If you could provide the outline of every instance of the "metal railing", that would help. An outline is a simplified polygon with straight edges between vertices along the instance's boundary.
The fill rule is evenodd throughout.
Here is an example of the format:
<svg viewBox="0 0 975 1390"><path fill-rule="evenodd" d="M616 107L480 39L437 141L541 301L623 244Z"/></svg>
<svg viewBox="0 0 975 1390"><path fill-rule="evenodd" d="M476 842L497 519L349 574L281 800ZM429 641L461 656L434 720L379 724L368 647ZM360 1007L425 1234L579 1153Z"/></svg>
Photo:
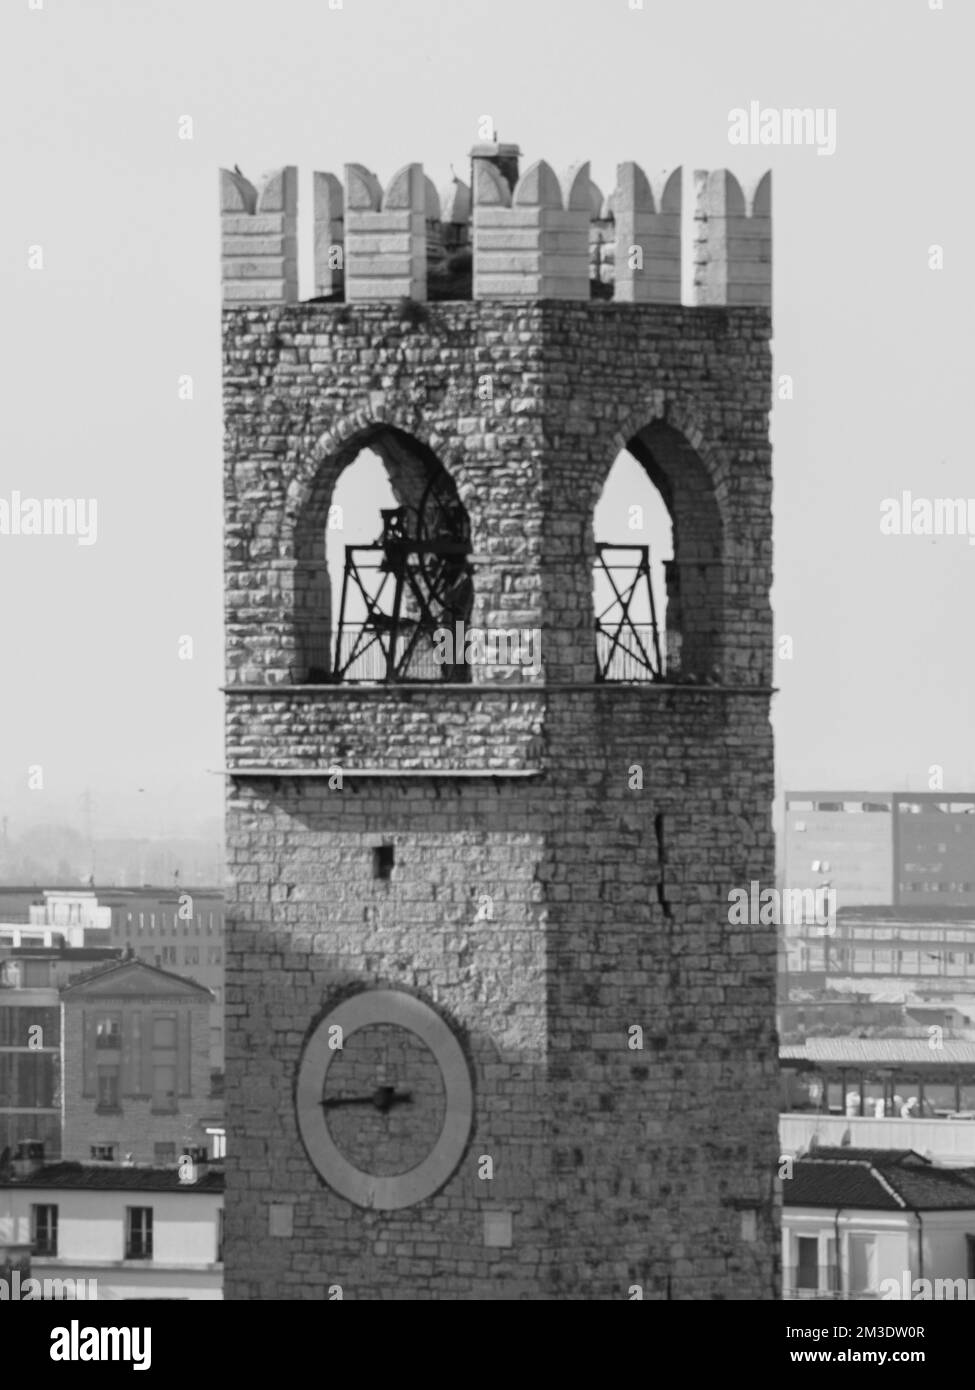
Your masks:
<svg viewBox="0 0 975 1390"><path fill-rule="evenodd" d="M334 669L341 672L341 683L387 683L391 678L390 673L398 670L409 651L407 672L396 676L397 683L449 681L462 684L466 676L457 669L437 660L437 650L432 635L416 637L411 627L399 632L380 632L366 623L354 626L344 626L336 642Z"/></svg>
<svg viewBox="0 0 975 1390"><path fill-rule="evenodd" d="M596 657L598 680L613 682L638 681L651 681L659 679L661 674L656 665L655 630L653 624L628 624L624 626L609 626L596 623Z"/></svg>
<svg viewBox="0 0 975 1390"><path fill-rule="evenodd" d="M783 1269L782 1299L788 1301L870 1301L880 1299L883 1295L877 1290L853 1290L840 1288L840 1272L836 1265L819 1266L814 1270L792 1266Z"/></svg>
<svg viewBox="0 0 975 1390"><path fill-rule="evenodd" d="M414 642L405 673L395 676L397 683L424 682L464 683L470 679L470 667L446 664L438 659L438 649L431 636L415 640L412 632L397 634L377 633L367 625L345 626L337 641L333 669L341 672L341 683L386 683L391 679L390 672L399 670L410 643ZM657 665L657 635L653 624L606 625L597 622L595 629L595 650L597 678L605 682L647 682L661 679L663 674Z"/></svg>

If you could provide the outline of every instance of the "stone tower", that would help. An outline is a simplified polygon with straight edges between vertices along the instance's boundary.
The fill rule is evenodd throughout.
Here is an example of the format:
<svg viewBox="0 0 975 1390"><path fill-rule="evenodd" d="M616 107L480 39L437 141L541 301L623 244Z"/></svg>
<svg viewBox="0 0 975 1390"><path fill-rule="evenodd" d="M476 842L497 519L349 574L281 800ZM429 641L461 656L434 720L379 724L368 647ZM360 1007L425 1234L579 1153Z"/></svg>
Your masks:
<svg viewBox="0 0 975 1390"><path fill-rule="evenodd" d="M771 1299L777 1292L775 927L729 924L729 891L773 879L771 691L770 176L748 196L727 171L695 174L693 304L681 304L681 171L652 184L636 163L619 165L615 191L605 199L582 164L560 177L542 160L518 174L516 146L476 146L470 176L439 193L415 163L385 184L360 165L314 176L315 298L297 302L297 170L284 167L257 185L222 171L226 547L228 844L229 848L226 1297L240 1299ZM593 510L613 460L624 447L643 465L671 514L674 541L660 653L634 662L636 627L595 627ZM324 555L335 481L363 447L381 457L401 511L387 518L377 574L411 573L395 612L375 608L342 635ZM430 619L439 613L457 642L448 666L431 665ZM423 606L427 560L465 598ZM397 668L393 647L405 631L424 659ZM378 661L356 665L364 632ZM537 660L525 661L526 633L537 638ZM421 520L433 495L437 521Z"/></svg>

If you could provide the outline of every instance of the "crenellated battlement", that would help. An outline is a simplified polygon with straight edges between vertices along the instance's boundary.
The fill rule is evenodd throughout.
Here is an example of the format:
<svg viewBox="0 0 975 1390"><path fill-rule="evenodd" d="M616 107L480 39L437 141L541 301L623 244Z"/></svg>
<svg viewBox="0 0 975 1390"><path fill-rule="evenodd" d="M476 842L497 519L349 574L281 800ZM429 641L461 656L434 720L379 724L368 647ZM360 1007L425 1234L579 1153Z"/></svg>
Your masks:
<svg viewBox="0 0 975 1390"><path fill-rule="evenodd" d="M440 192L419 163L406 164L384 184L362 164L346 164L343 181L330 172L313 173L315 298L352 301L451 299L580 300L612 298L625 303L681 303L683 171L679 168L652 179L632 160L617 165L614 189L606 198L591 177L589 162L576 163L560 175L543 159L518 172L518 146L489 143L472 148L470 184L455 176ZM692 305L769 306L771 302L771 175L767 172L747 194L730 171L695 171ZM288 165L253 185L239 170L221 170L224 300L229 305L296 302L298 169Z"/></svg>
<svg viewBox="0 0 975 1390"><path fill-rule="evenodd" d="M297 211L298 183L296 166L289 166L266 175L258 188L238 171L220 170L224 298L226 302L292 303L298 299L297 266Z"/></svg>
<svg viewBox="0 0 975 1390"><path fill-rule="evenodd" d="M771 304L771 172L766 172L746 195L735 176L726 170L695 172L694 303L711 305Z"/></svg>

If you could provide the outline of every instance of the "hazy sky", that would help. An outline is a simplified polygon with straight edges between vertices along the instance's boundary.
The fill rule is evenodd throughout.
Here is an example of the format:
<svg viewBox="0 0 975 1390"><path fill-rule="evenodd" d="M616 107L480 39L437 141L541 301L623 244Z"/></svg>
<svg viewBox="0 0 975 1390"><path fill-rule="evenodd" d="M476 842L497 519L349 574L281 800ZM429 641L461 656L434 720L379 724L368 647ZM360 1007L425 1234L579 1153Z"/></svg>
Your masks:
<svg viewBox="0 0 975 1390"><path fill-rule="evenodd" d="M795 397L774 409L777 631L794 639L794 659L778 661L775 712L780 785L927 787L929 765L942 764L948 787L975 786L972 718L975 550L966 537L882 536L879 507L890 496L975 496L968 418L971 395L970 69L974 7L965 0L817 0L689 0L630 9L631 0L342 0L143 0L6 0L0 24L6 184L2 239L6 405L0 417L0 496L96 498L98 539L1 536L0 810L16 828L42 819L80 819L79 797L91 787L96 834L186 831L220 810L222 635L218 166L238 164L251 178L284 162L341 173L345 161L363 162L385 179L405 162L419 159L440 187L453 164L463 178L480 116L490 114L501 137L560 168L583 157L606 192L618 161L634 158L648 170L732 167L745 180L773 167L775 371L793 376ZM836 109L836 149L729 146L729 111L749 105ZM194 400L178 400L179 375L193 376ZM930 245L944 246L944 270L929 269ZM40 764L44 788L29 790L28 767ZM193 660L179 660L181 636L193 637ZM182 117L192 117L192 141L178 138ZM28 268L33 246L42 247L43 269Z"/></svg>

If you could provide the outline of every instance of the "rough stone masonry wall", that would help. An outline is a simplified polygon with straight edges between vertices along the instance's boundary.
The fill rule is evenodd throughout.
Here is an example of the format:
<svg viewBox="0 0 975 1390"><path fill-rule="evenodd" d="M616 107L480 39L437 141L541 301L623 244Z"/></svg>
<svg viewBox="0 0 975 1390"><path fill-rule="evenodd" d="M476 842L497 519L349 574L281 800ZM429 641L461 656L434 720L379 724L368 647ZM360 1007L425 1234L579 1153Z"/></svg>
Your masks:
<svg viewBox="0 0 975 1390"><path fill-rule="evenodd" d="M321 780L241 781L231 803L229 848L235 889L228 1002L228 1109L236 1144L229 1159L228 1297L322 1297L337 1283L350 1298L626 1297L635 1283L653 1298L770 1298L777 1258L771 1192L776 1140L777 1061L773 1037L775 937L766 929L727 926L728 887L772 876L771 741L764 695L617 688L596 692L549 692L545 776L536 782L345 780L341 791ZM291 1097L303 1035L329 998L364 982L405 985L445 1010L463 1026L476 1080L476 1128L466 1158L442 1193L417 1208L380 1215L351 1207L318 1182L300 1148ZM485 1248L482 1219L489 1209L513 1212L512 1249ZM293 1239L267 1238L270 1203L292 1207ZM382 842L396 847L390 882L371 879L371 848ZM495 1159L494 1181L479 1181L476 1162L485 1153ZM756 1209L756 1239L741 1238L744 1208ZM645 1030L642 1051L627 1046L633 1024ZM643 767L644 789L629 789L633 764Z"/></svg>
<svg viewBox="0 0 975 1390"><path fill-rule="evenodd" d="M227 313L228 767L278 769L278 775L231 777L227 835L233 885L228 911L228 1173L226 1291L228 1298L325 1298L331 1285L359 1298L625 1298L636 1283L648 1298L773 1298L778 1256L772 1197L778 1068L774 1040L775 929L728 926L728 889L772 876L772 752L768 713L771 639L768 313L636 304L430 304L425 321L405 323L394 306L303 305ZM334 483L333 455L374 421L392 423L427 442L450 469L471 516L477 560L474 624L541 627L543 667L533 684L506 686L475 669L473 687L364 690L295 688L293 533L318 481ZM397 1213L366 1212L336 1197L312 1171L297 1136L292 1089L303 1038L326 1004L348 986L390 983L418 991L460 1025L476 1080L475 1131L461 1166L437 1197ZM592 686L592 507L619 447L653 421L661 466L676 466L689 443L715 485L723 566L715 613L714 685ZM334 764L390 769L385 778L287 777ZM512 1247L485 1245L484 1214L513 1213ZM371 850L392 842L397 860L389 882L371 878ZM536 773L521 779L435 776L448 768ZM680 544L696 556L694 508L675 518ZM290 1208L292 1236L271 1236L273 1209ZM477 376L493 375L494 402L478 399ZM493 1181L476 1177L482 1154L495 1158ZM643 1050L627 1046L631 1026L643 1028Z"/></svg>
<svg viewBox="0 0 975 1390"><path fill-rule="evenodd" d="M712 663L726 680L768 683L771 647L770 584L769 316L765 310L612 304L457 302L422 306L420 322L405 320L396 305L305 305L225 310L226 594L228 682L284 685L306 675L299 622L307 577L298 554L302 516L330 496L350 444L380 423L394 425L428 445L448 468L470 516L476 566L473 626L545 628L544 680L592 680L592 511L618 450L648 425L682 438L702 456L721 516L726 581L714 623L723 631ZM675 520L679 544L693 554L698 508L690 506ZM486 667L474 672L475 684L496 674ZM489 379L492 400L480 398Z"/></svg>

